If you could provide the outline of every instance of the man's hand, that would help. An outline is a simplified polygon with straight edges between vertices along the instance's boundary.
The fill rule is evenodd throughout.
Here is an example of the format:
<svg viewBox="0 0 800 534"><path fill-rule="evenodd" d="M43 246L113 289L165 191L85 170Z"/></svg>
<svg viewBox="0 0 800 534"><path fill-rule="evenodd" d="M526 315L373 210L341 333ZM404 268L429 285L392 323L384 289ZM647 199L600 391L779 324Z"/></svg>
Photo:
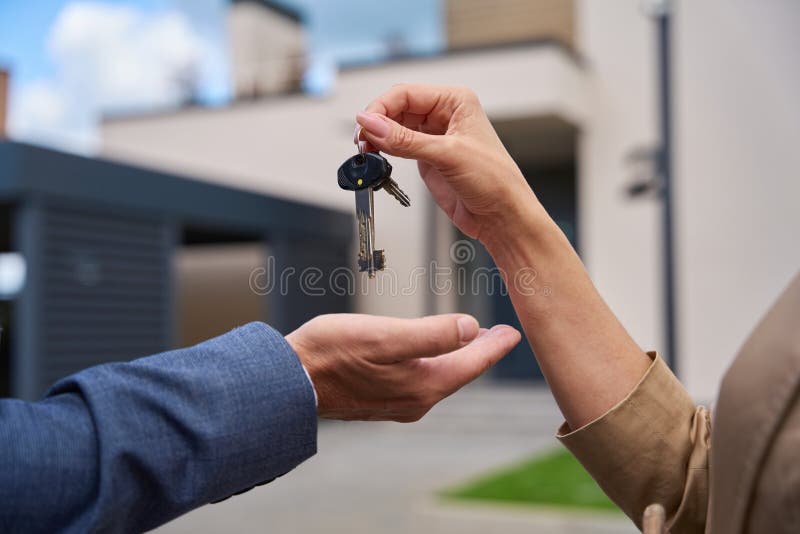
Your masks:
<svg viewBox="0 0 800 534"><path fill-rule="evenodd" d="M485 372L513 348L521 339L519 332L510 326L500 325L489 330L479 328L478 322L471 316L459 314L433 316L416 319L402 319L354 314L336 314L316 317L286 337L310 375L318 396L318 412L321 417L351 420L391 420L403 422L417 421L435 404Z"/></svg>

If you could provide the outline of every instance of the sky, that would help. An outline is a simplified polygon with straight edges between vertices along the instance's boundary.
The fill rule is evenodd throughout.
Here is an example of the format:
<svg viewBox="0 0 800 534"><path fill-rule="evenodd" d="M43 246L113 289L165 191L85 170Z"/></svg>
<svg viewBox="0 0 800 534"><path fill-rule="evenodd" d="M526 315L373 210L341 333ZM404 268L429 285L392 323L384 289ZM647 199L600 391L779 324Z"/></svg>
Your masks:
<svg viewBox="0 0 800 534"><path fill-rule="evenodd" d="M9 130L13 138L89 154L97 148L97 125L103 114L170 108L190 96L206 105L224 105L230 98L225 14L229 0L0 0L0 65L12 72ZM411 53L432 53L441 49L443 40L440 0L277 0L302 12L307 29L309 66L305 82L307 91L324 95L334 84L337 64L375 61L385 56L389 41ZM196 80L196 91L190 91L188 80Z"/></svg>

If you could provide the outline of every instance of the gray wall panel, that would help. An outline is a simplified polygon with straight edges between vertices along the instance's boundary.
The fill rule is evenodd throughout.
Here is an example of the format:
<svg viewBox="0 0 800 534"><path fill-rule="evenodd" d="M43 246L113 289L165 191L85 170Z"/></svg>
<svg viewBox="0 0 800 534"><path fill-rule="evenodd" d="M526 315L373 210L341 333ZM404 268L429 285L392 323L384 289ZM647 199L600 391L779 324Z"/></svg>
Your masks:
<svg viewBox="0 0 800 534"><path fill-rule="evenodd" d="M39 224L39 263L37 271L38 300L35 332L38 348L36 383L39 394L53 382L80 369L108 361L125 360L158 352L170 348L171 324L164 318L170 316L169 258L170 248L169 226L163 221L89 210L85 207L52 202L44 205Z"/></svg>

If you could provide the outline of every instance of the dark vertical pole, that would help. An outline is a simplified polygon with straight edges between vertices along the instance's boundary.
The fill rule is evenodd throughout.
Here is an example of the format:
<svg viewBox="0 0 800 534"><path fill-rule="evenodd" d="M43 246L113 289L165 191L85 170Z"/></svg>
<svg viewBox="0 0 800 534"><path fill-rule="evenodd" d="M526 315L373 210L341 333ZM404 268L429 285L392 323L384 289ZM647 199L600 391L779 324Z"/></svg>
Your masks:
<svg viewBox="0 0 800 534"><path fill-rule="evenodd" d="M665 356L673 371L676 371L678 358L676 336L675 305L675 282L673 216L672 161L672 126L671 33L671 24L669 8L669 2L665 2L665 8L656 18L658 49L659 124L660 130L659 174L661 179L661 186L663 218L662 225L663 239L663 289L664 313Z"/></svg>
<svg viewBox="0 0 800 534"><path fill-rule="evenodd" d="M430 196L426 202L426 221L428 226L428 230L425 234L426 242L426 259L428 263L425 267L428 272L427 283L427 287L423 288L425 297L425 301L424 306L426 315L435 315L437 312L437 297L434 292L433 288L434 284L432 269L429 269L430 262L437 261L439 238L439 227L437 219L438 215L438 206Z"/></svg>

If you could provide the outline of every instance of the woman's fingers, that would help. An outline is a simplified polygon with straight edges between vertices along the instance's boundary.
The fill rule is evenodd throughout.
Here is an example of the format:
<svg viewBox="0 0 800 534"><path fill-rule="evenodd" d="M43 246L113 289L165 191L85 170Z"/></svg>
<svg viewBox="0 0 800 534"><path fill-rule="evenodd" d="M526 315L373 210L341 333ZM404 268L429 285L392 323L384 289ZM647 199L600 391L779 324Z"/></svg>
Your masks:
<svg viewBox="0 0 800 534"><path fill-rule="evenodd" d="M444 180L439 172L428 163L423 161L418 163L419 172L422 179L435 201L447 216L451 218L457 206L457 196L451 185Z"/></svg>
<svg viewBox="0 0 800 534"><path fill-rule="evenodd" d="M401 125L409 129L426 133L437 133L430 131L430 126L426 123L427 117L423 115L406 112L403 112L397 117L392 118ZM361 125L357 123L354 134L354 140L357 145L360 142L365 143L365 151L369 152L379 150L366 140L362 134L363 129Z"/></svg>
<svg viewBox="0 0 800 534"><path fill-rule="evenodd" d="M372 112L360 112L357 117L357 122L362 128L361 137L373 147L388 154L405 158L426 161L430 162L438 166L448 165L453 156L450 149L451 140L444 136L427 134L404 126L384 115Z"/></svg>
<svg viewBox="0 0 800 534"><path fill-rule="evenodd" d="M368 105L365 111L378 113L386 116L408 127L416 129L405 121L412 119L420 124L423 131L433 134L443 134L447 132L454 112L468 100L471 92L464 88L419 84L400 84L395 86Z"/></svg>

